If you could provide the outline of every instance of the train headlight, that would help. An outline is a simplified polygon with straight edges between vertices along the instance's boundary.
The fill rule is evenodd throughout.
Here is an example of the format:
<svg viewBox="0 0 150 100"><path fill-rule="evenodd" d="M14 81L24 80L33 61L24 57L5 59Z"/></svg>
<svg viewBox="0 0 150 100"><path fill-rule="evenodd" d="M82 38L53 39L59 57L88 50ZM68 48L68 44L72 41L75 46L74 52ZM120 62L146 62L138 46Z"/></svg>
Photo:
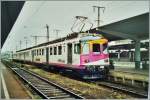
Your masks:
<svg viewBox="0 0 150 100"><path fill-rule="evenodd" d="M105 66L101 66L99 67L103 69L104 67Z"/></svg>
<svg viewBox="0 0 150 100"><path fill-rule="evenodd" d="M87 59L85 59L84 62L87 63L90 61Z"/></svg>

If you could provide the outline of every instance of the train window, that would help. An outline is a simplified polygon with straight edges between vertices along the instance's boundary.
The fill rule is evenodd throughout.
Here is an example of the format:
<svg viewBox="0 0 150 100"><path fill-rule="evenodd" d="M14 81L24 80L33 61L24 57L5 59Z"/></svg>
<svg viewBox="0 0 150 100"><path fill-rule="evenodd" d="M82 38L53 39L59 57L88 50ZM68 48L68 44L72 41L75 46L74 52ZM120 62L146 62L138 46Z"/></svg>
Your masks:
<svg viewBox="0 0 150 100"><path fill-rule="evenodd" d="M38 55L38 49L37 51L37 57Z"/></svg>
<svg viewBox="0 0 150 100"><path fill-rule="evenodd" d="M83 43L82 50L83 55L84 54L88 54L89 52L89 44L85 43Z"/></svg>
<svg viewBox="0 0 150 100"><path fill-rule="evenodd" d="M74 46L74 53L76 54L80 54L81 48L81 47L80 43L76 44Z"/></svg>
<svg viewBox="0 0 150 100"><path fill-rule="evenodd" d="M44 49L42 49L42 55L44 55Z"/></svg>
<svg viewBox="0 0 150 100"><path fill-rule="evenodd" d="M35 55L34 52L34 51L33 49L31 54L34 55Z"/></svg>
<svg viewBox="0 0 150 100"><path fill-rule="evenodd" d="M106 43L104 44L103 45L103 51L106 49L108 44Z"/></svg>
<svg viewBox="0 0 150 100"><path fill-rule="evenodd" d="M58 46L58 55L61 55L62 53L62 46Z"/></svg>
<svg viewBox="0 0 150 100"><path fill-rule="evenodd" d="M96 53L100 53L100 44L93 44L93 52Z"/></svg>
<svg viewBox="0 0 150 100"><path fill-rule="evenodd" d="M52 47L49 47L49 55L50 53L50 48Z"/></svg>
<svg viewBox="0 0 150 100"><path fill-rule="evenodd" d="M57 47L54 47L54 55L57 55Z"/></svg>
<svg viewBox="0 0 150 100"><path fill-rule="evenodd" d="M35 56L36 54L36 53L34 49L33 52Z"/></svg>
<svg viewBox="0 0 150 100"><path fill-rule="evenodd" d="M34 49L35 55L37 55L36 49L35 51Z"/></svg>
<svg viewBox="0 0 150 100"><path fill-rule="evenodd" d="M45 49L43 49L43 56L45 52Z"/></svg>
<svg viewBox="0 0 150 100"><path fill-rule="evenodd" d="M74 54L76 54L76 44L74 44Z"/></svg>
<svg viewBox="0 0 150 100"><path fill-rule="evenodd" d="M50 55L52 55L52 47L50 47Z"/></svg>

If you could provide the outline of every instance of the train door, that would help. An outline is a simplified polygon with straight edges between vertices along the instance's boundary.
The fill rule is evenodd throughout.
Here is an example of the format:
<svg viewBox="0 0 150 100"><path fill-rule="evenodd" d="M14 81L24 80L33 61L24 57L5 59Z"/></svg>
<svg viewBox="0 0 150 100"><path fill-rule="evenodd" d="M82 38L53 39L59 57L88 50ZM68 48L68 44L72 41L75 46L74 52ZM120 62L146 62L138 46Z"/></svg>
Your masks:
<svg viewBox="0 0 150 100"><path fill-rule="evenodd" d="M34 59L35 50L32 50L31 54L32 52L32 61L33 63Z"/></svg>
<svg viewBox="0 0 150 100"><path fill-rule="evenodd" d="M48 65L49 61L49 48L47 46L46 51L46 62Z"/></svg>
<svg viewBox="0 0 150 100"><path fill-rule="evenodd" d="M72 44L70 43L68 43L67 48L68 53L67 54L67 62L68 64L72 64Z"/></svg>

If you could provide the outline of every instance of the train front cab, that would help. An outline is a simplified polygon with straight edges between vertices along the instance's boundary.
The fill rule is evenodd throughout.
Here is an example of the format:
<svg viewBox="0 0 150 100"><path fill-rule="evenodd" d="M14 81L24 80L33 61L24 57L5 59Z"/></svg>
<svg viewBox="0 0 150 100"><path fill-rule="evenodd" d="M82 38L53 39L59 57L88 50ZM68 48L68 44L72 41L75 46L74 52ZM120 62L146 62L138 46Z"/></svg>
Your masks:
<svg viewBox="0 0 150 100"><path fill-rule="evenodd" d="M84 71L82 71L82 75L83 79L101 79L106 78L109 71L109 57L107 48L108 40L103 38L103 39L92 40L82 41L81 44L81 48L80 61L80 65L85 67Z"/></svg>

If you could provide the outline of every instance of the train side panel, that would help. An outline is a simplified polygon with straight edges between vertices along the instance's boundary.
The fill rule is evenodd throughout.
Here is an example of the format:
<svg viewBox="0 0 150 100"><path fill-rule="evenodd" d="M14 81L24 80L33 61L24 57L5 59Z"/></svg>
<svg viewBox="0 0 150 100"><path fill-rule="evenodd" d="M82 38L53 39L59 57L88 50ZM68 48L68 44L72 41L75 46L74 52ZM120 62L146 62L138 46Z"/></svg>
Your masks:
<svg viewBox="0 0 150 100"><path fill-rule="evenodd" d="M68 40L64 42L54 44L48 45L49 51L49 64L53 63L59 65L63 65L64 67L68 66L66 67L71 67L68 65L79 65L80 63L80 54L74 53L74 49L75 49L74 47L76 43L77 45L78 41L79 40L75 39L73 40ZM69 59L67 58L70 57Z"/></svg>
<svg viewBox="0 0 150 100"><path fill-rule="evenodd" d="M31 50L28 50L25 52L24 53L25 58L24 56L25 59L23 60L30 62L32 61L32 56L31 58L32 54L31 56Z"/></svg>
<svg viewBox="0 0 150 100"><path fill-rule="evenodd" d="M46 61L46 48L44 47L39 47L41 48L36 48L32 50L32 54L33 53L31 57L32 60L33 58L33 62L40 63L45 63Z"/></svg>
<svg viewBox="0 0 150 100"><path fill-rule="evenodd" d="M64 43L56 43L58 44L54 44L48 45L49 51L48 56L49 54L49 62L47 63L52 64L52 63L55 64L59 64L57 65L61 64L65 64L66 62L66 44Z"/></svg>

